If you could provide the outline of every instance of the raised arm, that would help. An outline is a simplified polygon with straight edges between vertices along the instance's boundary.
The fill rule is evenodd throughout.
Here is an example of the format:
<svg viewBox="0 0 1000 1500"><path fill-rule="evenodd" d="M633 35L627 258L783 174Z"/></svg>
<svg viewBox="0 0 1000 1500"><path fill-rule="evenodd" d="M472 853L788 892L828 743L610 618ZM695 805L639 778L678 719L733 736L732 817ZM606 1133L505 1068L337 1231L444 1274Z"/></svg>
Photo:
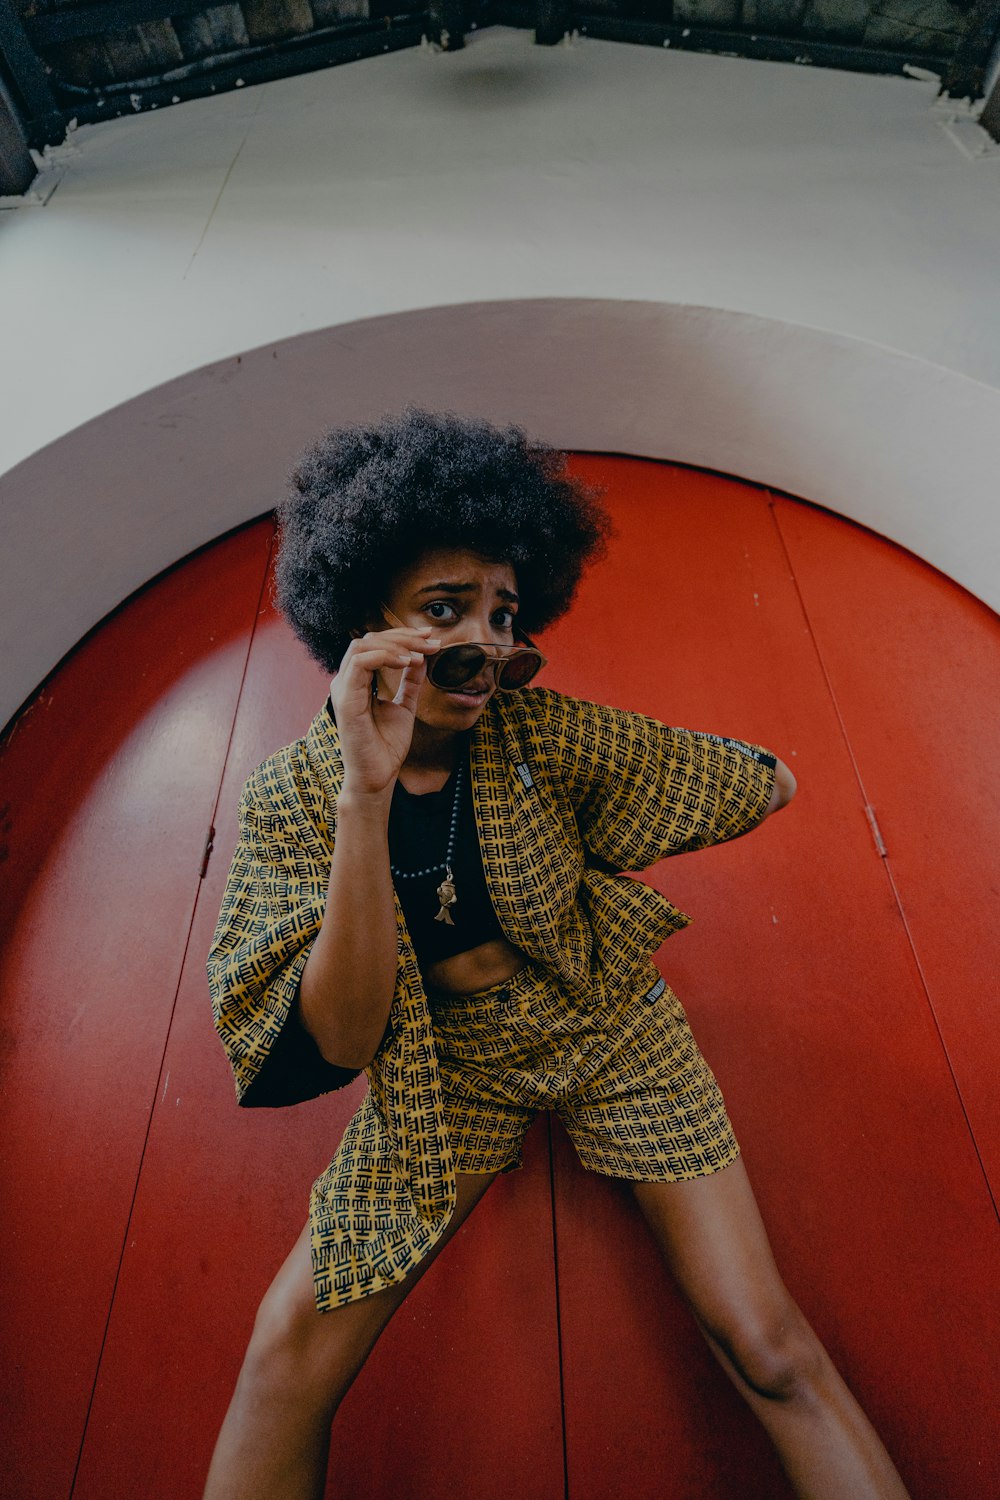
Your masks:
<svg viewBox="0 0 1000 1500"><path fill-rule="evenodd" d="M559 763L588 851L607 866L621 870L642 870L667 856L694 850L742 836L787 802L795 790L795 780L787 766L762 745L670 726L644 715L576 699L541 688L532 695L548 740L548 752Z"/></svg>
<svg viewBox="0 0 1000 1500"><path fill-rule="evenodd" d="M299 979L299 1019L327 1061L344 1068L363 1068L372 1060L385 1034L395 984L398 958L394 894L389 862L388 819L395 782L411 743L418 692L425 674L424 655L441 644L424 627L384 630L352 641L330 690L346 773L337 804L336 833L323 922ZM405 669L398 694L392 702L377 700L372 693L373 674L384 669Z"/></svg>

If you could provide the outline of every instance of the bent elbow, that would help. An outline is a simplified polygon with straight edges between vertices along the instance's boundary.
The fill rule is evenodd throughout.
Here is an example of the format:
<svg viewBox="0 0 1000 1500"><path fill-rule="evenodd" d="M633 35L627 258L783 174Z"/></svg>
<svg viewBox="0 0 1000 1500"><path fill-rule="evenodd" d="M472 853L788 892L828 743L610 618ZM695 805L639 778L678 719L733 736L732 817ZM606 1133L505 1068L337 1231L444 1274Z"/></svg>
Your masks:
<svg viewBox="0 0 1000 1500"><path fill-rule="evenodd" d="M317 1047L323 1060L329 1065L346 1071L357 1072L365 1070L373 1060L373 1056L366 1051L364 1056L360 1050L355 1050L335 1045L322 1045L317 1042Z"/></svg>
<svg viewBox="0 0 1000 1500"><path fill-rule="evenodd" d="M762 817L762 821L788 804L797 790L796 778L788 767L780 759L776 759L774 783L770 799Z"/></svg>
<svg viewBox="0 0 1000 1500"><path fill-rule="evenodd" d="M317 1047L325 1062L335 1067L356 1072L364 1071L369 1068L393 1036L395 1029L391 1021L387 1021L382 1035L374 1046L369 1042L363 1046L352 1045L341 1039L332 1043L328 1038L325 1042L316 1041Z"/></svg>
<svg viewBox="0 0 1000 1500"><path fill-rule="evenodd" d="M775 785L769 811L775 811L787 805L797 792L797 780L789 767L779 758L776 762L775 775Z"/></svg>

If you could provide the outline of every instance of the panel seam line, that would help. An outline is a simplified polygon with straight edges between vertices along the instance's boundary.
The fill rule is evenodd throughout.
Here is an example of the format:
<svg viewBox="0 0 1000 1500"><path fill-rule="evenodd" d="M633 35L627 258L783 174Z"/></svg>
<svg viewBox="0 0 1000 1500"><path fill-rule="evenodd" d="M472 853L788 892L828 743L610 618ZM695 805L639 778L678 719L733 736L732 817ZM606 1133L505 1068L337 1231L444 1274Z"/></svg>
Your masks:
<svg viewBox="0 0 1000 1500"><path fill-rule="evenodd" d="M166 1027L157 1078L154 1088L119 1255L82 1429L78 1451L69 1490L71 1500L77 1484L116 1300L154 1118L182 980L185 972L193 930L204 880L199 875L197 883L168 1022ZM257 629L274 546L274 535L272 531L246 652L214 804L215 811L219 804L247 674L250 656Z"/></svg>
<svg viewBox="0 0 1000 1500"><path fill-rule="evenodd" d="M900 891L891 866L891 857L887 851L878 855L895 904L931 1018L975 1155L995 1214L1000 1220L1000 1210L968 1111L947 1043L937 1016L928 981L905 910ZM788 566L789 573L819 666L829 695L863 800L867 817L871 805L843 714L809 613L780 523L773 494L768 490L768 502L778 539Z"/></svg>
<svg viewBox="0 0 1000 1500"><path fill-rule="evenodd" d="M561 1299L559 1269L559 1255L556 1204L556 1188L552 1116L549 1112L546 1118L548 1138L551 1223L552 1235L555 1307L558 1362L564 1493L564 1500L569 1500L568 1456L563 1337L561 1318Z"/></svg>

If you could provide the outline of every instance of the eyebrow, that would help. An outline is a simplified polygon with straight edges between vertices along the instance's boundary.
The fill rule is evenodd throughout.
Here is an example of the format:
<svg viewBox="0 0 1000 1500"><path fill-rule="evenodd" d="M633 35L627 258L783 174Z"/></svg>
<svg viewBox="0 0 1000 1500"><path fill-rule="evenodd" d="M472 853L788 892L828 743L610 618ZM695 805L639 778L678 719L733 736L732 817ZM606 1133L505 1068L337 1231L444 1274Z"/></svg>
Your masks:
<svg viewBox="0 0 1000 1500"><path fill-rule="evenodd" d="M479 584L444 581L439 581L418 590L417 595L439 592L445 592L455 594L466 594L478 592ZM519 603L519 596L512 591L500 587L496 592L498 597L513 603Z"/></svg>

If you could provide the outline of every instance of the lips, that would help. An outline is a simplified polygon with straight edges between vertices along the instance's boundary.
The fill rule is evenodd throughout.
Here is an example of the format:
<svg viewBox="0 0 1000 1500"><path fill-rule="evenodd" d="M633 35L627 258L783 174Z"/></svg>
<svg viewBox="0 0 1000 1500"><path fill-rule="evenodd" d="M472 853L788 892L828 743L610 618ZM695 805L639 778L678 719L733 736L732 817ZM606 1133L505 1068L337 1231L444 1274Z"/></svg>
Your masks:
<svg viewBox="0 0 1000 1500"><path fill-rule="evenodd" d="M485 703L491 694L491 687L476 687L474 691L469 689L442 690L445 697L457 705L463 707L478 707Z"/></svg>

